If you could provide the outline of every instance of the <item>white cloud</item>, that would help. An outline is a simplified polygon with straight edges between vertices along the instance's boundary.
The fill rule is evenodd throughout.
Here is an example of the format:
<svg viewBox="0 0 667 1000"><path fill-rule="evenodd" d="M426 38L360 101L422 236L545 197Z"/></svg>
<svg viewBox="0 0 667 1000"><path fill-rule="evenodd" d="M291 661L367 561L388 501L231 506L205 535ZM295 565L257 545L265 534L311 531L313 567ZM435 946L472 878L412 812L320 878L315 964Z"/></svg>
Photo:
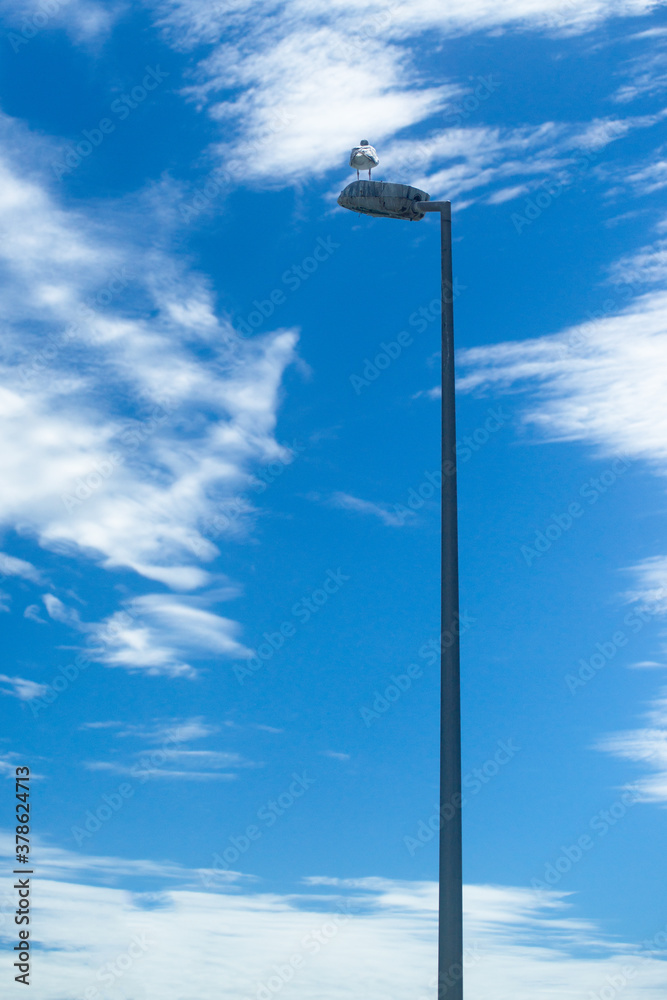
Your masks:
<svg viewBox="0 0 667 1000"><path fill-rule="evenodd" d="M215 519L218 505L249 484L255 467L290 454L274 437L283 371L294 360L295 332L281 331L245 341L215 314L213 299L202 278L186 273L167 255L133 246L120 221L87 220L83 211L63 211L28 165L39 144L24 135L21 140L21 164L0 160L0 321L4 325L0 372L0 459L4 472L0 523L35 535L41 544L68 554L89 556L110 569L123 566L177 590L203 586L211 577L201 564L216 558L220 548L201 529ZM11 149L17 129L5 118L0 123ZM224 522L214 537L225 538ZM146 226L150 224L149 206L144 206ZM44 327L53 332L50 341L44 339Z"/></svg>
<svg viewBox="0 0 667 1000"><path fill-rule="evenodd" d="M667 355L667 292L661 290L628 299L627 289L610 301L608 313L558 334L519 342L510 342L463 351L460 356L465 372L459 384L462 391L524 391L530 398L523 419L540 430L549 440L580 441L593 445L600 456L615 456L607 471L613 474L618 456L644 461L658 476L667 476L667 381L664 362ZM648 766L650 774L636 782L640 793L649 802L667 802L667 691L653 702L646 727L607 736L599 747L618 756ZM660 622L667 614L667 556L657 554L633 568L639 583L625 596L628 601L638 602L646 621ZM654 283L661 278L663 248L661 240L652 248L645 248L612 270L612 278L622 287L622 280L634 281L628 294L635 295L637 285Z"/></svg>
<svg viewBox="0 0 667 1000"><path fill-rule="evenodd" d="M528 194L531 189L529 185L525 184L520 184L501 189L496 191L487 198L487 204L492 205L504 204L505 202L513 200L525 194Z"/></svg>
<svg viewBox="0 0 667 1000"><path fill-rule="evenodd" d="M12 695L20 700L27 701L35 698L42 697L47 690L47 686L21 677L11 677L0 673L0 683L7 686L0 689L3 694Z"/></svg>
<svg viewBox="0 0 667 1000"><path fill-rule="evenodd" d="M13 33L7 39L17 54L43 30L65 30L76 44L95 45L107 38L126 4L110 2L99 3L94 0L51 0L47 2L34 2L27 4L21 0L0 0L0 11Z"/></svg>
<svg viewBox="0 0 667 1000"><path fill-rule="evenodd" d="M93 721L82 724L79 728L82 730L99 730L119 728L123 727L123 723L115 720L108 720L104 721Z"/></svg>
<svg viewBox="0 0 667 1000"><path fill-rule="evenodd" d="M80 629L85 627L81 621L79 613L76 609L72 609L67 606L58 598L55 595L47 593L43 597L44 604L49 615L52 619L61 623L77 629Z"/></svg>
<svg viewBox="0 0 667 1000"><path fill-rule="evenodd" d="M23 754L19 754L15 752L0 754L0 775L4 775L8 779L14 780L16 776L16 768L22 766L25 762ZM6 855L11 852L12 842L0 832L0 853ZM39 780L43 780L44 776L31 769L30 778L32 781ZM2 925L2 916L0 912L0 934Z"/></svg>
<svg viewBox="0 0 667 1000"><path fill-rule="evenodd" d="M438 385L426 390L420 390L413 394L412 398L415 399L425 397L431 400L438 400L442 398L442 387Z"/></svg>
<svg viewBox="0 0 667 1000"><path fill-rule="evenodd" d="M284 20L287 27L306 22L328 23L335 27L359 49L377 36L402 39L418 37L423 31L434 30L448 36L493 29L503 25L535 30L554 28L569 32L584 31L609 18L646 15L664 5L664 0L507 0L501 5L489 0L451 0L445 5L433 0L414 0L409 4L388 0L295 0ZM203 42L216 42L227 32L250 23L257 27L272 15L272 23L285 10L278 0L227 0L211 5L202 0L149 0L149 5L158 11L159 21L174 44L187 47Z"/></svg>
<svg viewBox="0 0 667 1000"><path fill-rule="evenodd" d="M236 755L218 755L201 752L204 756L197 761L205 770L189 767L185 769L178 769L174 767L152 766L142 759L127 764L105 761L86 761L83 766L89 771L101 771L136 778L142 782L156 778L165 781L231 781L237 779L237 773L229 768L237 768L244 765L240 759L235 759ZM182 764L196 763L190 758L182 757ZM175 754L170 752L166 758L171 761Z"/></svg>
<svg viewBox="0 0 667 1000"><path fill-rule="evenodd" d="M107 619L97 633L97 637L105 646L99 657L107 665L146 670L150 674L164 673L173 676L195 676L196 671L185 659L217 656L244 658L251 655L251 651L237 641L241 626L232 620L166 595L153 594L134 599L125 612L118 612ZM128 613L133 620L128 620Z"/></svg>
<svg viewBox="0 0 667 1000"><path fill-rule="evenodd" d="M449 115L458 126L471 115L458 105L465 95L476 104L476 115L487 99L492 99L501 82L439 80L437 84L421 70L419 39L427 31L430 39L503 27L569 33L587 30L608 17L645 15L664 4L664 0L520 0L500 4L490 0L455 0L446 4L425 0L408 4L383 0L342 1L300 0L287 8L276 0L227 0L219 5L196 0L146 0L157 13L157 22L175 48L192 48L200 43L213 44L213 50L197 64L194 83L184 91L224 127L225 140L212 148L233 182L278 185L300 182L345 165L345 152L363 136L381 146L380 179L386 170L393 180L396 164L390 140L434 116ZM491 135L491 147L483 129L452 128L441 133L446 143L454 130L465 149L463 162L439 163L430 185L451 195L473 187L482 162L481 184L510 175L516 182L503 188L508 198L526 190L521 176L535 174L535 168L510 141L501 158L515 160L504 173ZM424 140L406 139L412 181L418 183ZM478 147L477 162L472 164L469 146Z"/></svg>
<svg viewBox="0 0 667 1000"><path fill-rule="evenodd" d="M89 656L111 667L122 667L131 671L140 670L152 675L196 677L198 671L186 660L220 656L244 660L252 652L237 640L242 627L237 622L199 607L203 600L160 594L148 594L126 602L125 608L96 623L82 621L77 610L69 608L54 595L46 594L44 600L50 617L88 636Z"/></svg>
<svg viewBox="0 0 667 1000"><path fill-rule="evenodd" d="M644 197L662 190L667 186L667 159L665 159L665 150L664 146L656 150L650 158L650 162L618 171L615 176L621 187L611 189L610 194L617 195L625 188L629 188L633 196Z"/></svg>
<svg viewBox="0 0 667 1000"><path fill-rule="evenodd" d="M188 719L157 720L152 723L129 725L113 721L82 724L80 729L98 732L96 743L104 741L105 730L112 737L107 746L107 755L83 763L87 769L131 776L142 783L152 778L164 780L235 780L240 769L259 766L235 752L211 748L193 749L189 744L193 741L207 739L219 732L219 727L207 724L199 716Z"/></svg>
<svg viewBox="0 0 667 1000"><path fill-rule="evenodd" d="M34 842L39 845L40 858L43 864L42 871L46 879L59 880L85 880L91 884L116 886L125 878L150 877L162 880L163 885L173 879L181 886L195 887L197 881L195 873L173 862L80 854L39 840L35 837ZM0 832L0 856L8 858L15 854L15 837L10 833ZM228 876L229 881L237 881L240 873L220 872L221 877ZM0 919L0 932L6 932L5 922ZM11 766L14 775L15 765ZM54 885L61 884L55 880Z"/></svg>
<svg viewBox="0 0 667 1000"><path fill-rule="evenodd" d="M423 88L416 86L406 63L407 55L399 49L370 42L363 58L349 59L345 36L328 27L297 28L282 38L243 53L231 45L222 45L198 70L205 82L190 92L201 100L221 90L241 87L241 94L232 102L212 102L209 111L215 120L241 123L243 136L216 149L227 165L237 159L243 162L243 175L250 180L283 183L321 175L341 161L345 151L367 133L373 142L380 142L439 111L460 89L454 86Z"/></svg>
<svg viewBox="0 0 667 1000"><path fill-rule="evenodd" d="M653 32L646 32L633 36L632 40L642 40L649 39L654 45L653 50L644 51L641 56L631 60L622 67L622 72L629 77L628 81L620 86L614 95L614 99L620 103L628 103L641 97L648 97L661 93L667 89L667 52L665 48L664 34L658 29Z"/></svg>
<svg viewBox="0 0 667 1000"><path fill-rule="evenodd" d="M485 204L501 205L531 192L547 182L563 189L578 183L582 176L581 157L585 154L586 171L592 171L605 148L636 130L650 128L662 121L667 113L663 110L653 115L620 118L611 116L586 123L547 122L534 126L506 127L479 125L454 125L416 140L410 138L396 140L383 151L382 164L392 179L413 184L428 191L432 198L445 197L456 200L458 210L473 203L477 196L462 201L462 197L498 185L498 189L484 196Z"/></svg>
<svg viewBox="0 0 667 1000"><path fill-rule="evenodd" d="M661 238L620 259L609 268L610 282L615 285L602 309L588 320L552 335L464 350L459 353L463 374L458 384L462 392L523 391L529 399L523 418L524 424L533 424L550 440L584 441L595 446L601 455L646 460L656 472L667 475L667 385L664 362L667 351L667 308L665 240ZM643 286L659 285L655 291L642 292ZM665 225L661 221L656 228L661 232Z"/></svg>
<svg viewBox="0 0 667 1000"><path fill-rule="evenodd" d="M531 398L523 418L525 423L537 426L549 440L585 441L595 446L601 454L647 460L657 471L667 472L667 398L664 363L667 347L667 293L660 291L636 297L626 306L627 296L619 294L611 302L608 314L565 330L561 333L518 342L509 342L462 351L459 358L467 372L460 380L460 390L479 392L493 387L501 391L520 386Z"/></svg>
<svg viewBox="0 0 667 1000"><path fill-rule="evenodd" d="M408 4L387 0L339 1L301 0L287 8L276 0L228 0L214 5L203 0L145 0L167 38L176 49L211 43L214 49L196 64L193 81L183 92L220 123L223 139L210 150L235 183L259 183L264 186L298 183L344 165L345 151L363 135L382 145L380 171L394 171L398 163L392 141L413 126L445 112L461 125L459 102L466 96L483 105L500 86L500 82L441 80L436 85L420 70L417 41L424 32L445 36L500 27L569 33L586 30L610 17L639 16L664 5L665 0L517 0L502 5L489 0L455 0L445 5L429 0ZM451 196L510 177L515 181L486 196L495 205L529 191L548 170L563 169L567 162L562 149L552 164L547 154L526 156L525 141L532 132L539 137L540 127L506 132L502 137L484 128L454 127L440 133L445 144L429 182L439 196L444 190ZM418 183L423 150L432 140L405 140L413 180ZM200 305L174 304L173 319L201 312ZM630 119L616 119L619 134L639 125ZM607 129L610 121L589 123L591 144L595 129ZM584 132L569 152L586 145ZM456 153L452 132L465 152Z"/></svg>
<svg viewBox="0 0 667 1000"><path fill-rule="evenodd" d="M24 618L28 619L40 624L46 624L46 621L40 616L40 609L38 605L34 604L26 607L24 611Z"/></svg>
<svg viewBox="0 0 667 1000"><path fill-rule="evenodd" d="M643 765L643 770L649 769L650 773L639 778L634 782L638 795L646 802L667 803L667 687L659 699L655 700L650 711L646 715L647 726L639 729L616 733L603 738L598 742L598 748L617 757Z"/></svg>
<svg viewBox="0 0 667 1000"><path fill-rule="evenodd" d="M69 0L67 15L65 22L68 30L76 41L84 43L91 43L107 37L111 32L126 6L124 3L98 3L91 0Z"/></svg>
<svg viewBox="0 0 667 1000"><path fill-rule="evenodd" d="M620 284L644 285L657 284L667 285L667 239L660 239L651 244L629 253L614 264L610 270L611 281Z"/></svg>
<svg viewBox="0 0 667 1000"><path fill-rule="evenodd" d="M641 606L647 608L651 614L662 615L667 615L667 556L659 556L646 559L631 569L637 580L636 587L628 592L627 599L634 602L640 602Z"/></svg>
<svg viewBox="0 0 667 1000"><path fill-rule="evenodd" d="M667 802L667 687L654 700L649 711L645 715L646 725L639 729L615 733L605 737L599 741L599 748L618 757L642 765L642 770L650 773L640 778L634 784L644 801L660 803ZM636 579L636 585L626 596L641 614L642 623L652 622L660 623L667 615L667 555L647 559L632 569ZM651 661L632 665L636 667L664 668L666 664ZM667 652L667 646L663 646L663 651Z"/></svg>
<svg viewBox="0 0 667 1000"><path fill-rule="evenodd" d="M373 516L379 518L385 525L393 527L401 527L405 525L407 516L414 516L414 512L406 510L396 511L388 505L364 500L343 492L336 492L329 501L332 506L342 509Z"/></svg>
<svg viewBox="0 0 667 1000"><path fill-rule="evenodd" d="M9 576L18 576L35 583L42 582L41 574L31 563L4 553L0 552L0 578L5 578Z"/></svg>
<svg viewBox="0 0 667 1000"><path fill-rule="evenodd" d="M316 995L328 1000L342 1000L353 991L374 1000L390 996L402 1000L433 994L436 963L437 885L427 882L394 881L378 877L352 879L313 878L306 881L306 891L283 895L263 890L197 892L197 874L174 865L81 856L40 845L40 893L33 899L44 953L31 990L37 1000L57 1000L66 995L81 995L106 980L117 1000L147 996L146 985L164 1000L180 1000L184 991L203 1000L215 1000L224 981L226 994L234 1000L275 995L283 989L298 1000ZM557 1000L576 1000L608 988L608 978L632 970L623 982L626 1000L662 1000L667 982L662 939L643 948L609 939L592 923L574 917L561 894L495 886L467 886L465 893L466 943L466 995L473 1000L491 995L533 1000L549 983L549 996ZM112 886L139 877L151 880L156 889L142 894ZM9 877L2 881L7 914L14 898ZM4 977L11 973L11 951L4 948L0 960ZM13 932L6 916L2 935L10 939ZM191 962L192 954L205 954L207 961ZM228 872L227 881L239 883L240 876Z"/></svg>
<svg viewBox="0 0 667 1000"><path fill-rule="evenodd" d="M179 743L192 740L203 739L213 735L218 731L218 727L205 722L200 716L186 719L173 719L165 721L156 720L152 723L133 724L129 725L121 722L90 723L86 724L86 728L107 728L116 727L120 730L115 734L119 738L136 738L161 743Z"/></svg>

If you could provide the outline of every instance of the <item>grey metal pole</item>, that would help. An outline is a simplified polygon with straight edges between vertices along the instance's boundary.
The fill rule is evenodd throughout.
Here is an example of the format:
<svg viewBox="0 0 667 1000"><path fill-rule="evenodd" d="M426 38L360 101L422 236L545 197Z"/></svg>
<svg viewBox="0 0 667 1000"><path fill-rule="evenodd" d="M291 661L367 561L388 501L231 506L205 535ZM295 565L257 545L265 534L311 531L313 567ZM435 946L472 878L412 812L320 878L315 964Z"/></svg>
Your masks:
<svg viewBox="0 0 667 1000"><path fill-rule="evenodd" d="M454 291L452 269L451 202L431 201L427 193L405 185L358 180L347 186L337 200L340 206L365 214L406 219L422 218L422 213L439 212L441 217L442 381L442 454L441 655L440 810L438 1000L463 1000L463 944L460 677L460 628L459 605L456 451L453 309Z"/></svg>
<svg viewBox="0 0 667 1000"><path fill-rule="evenodd" d="M440 832L438 992L438 1000L463 1000L463 926L462 877L461 771L460 662L456 452L454 341L453 328L453 302L454 296L452 266L451 203L445 202L429 204L427 211L440 211L441 220L442 288L442 461L441 654Z"/></svg>

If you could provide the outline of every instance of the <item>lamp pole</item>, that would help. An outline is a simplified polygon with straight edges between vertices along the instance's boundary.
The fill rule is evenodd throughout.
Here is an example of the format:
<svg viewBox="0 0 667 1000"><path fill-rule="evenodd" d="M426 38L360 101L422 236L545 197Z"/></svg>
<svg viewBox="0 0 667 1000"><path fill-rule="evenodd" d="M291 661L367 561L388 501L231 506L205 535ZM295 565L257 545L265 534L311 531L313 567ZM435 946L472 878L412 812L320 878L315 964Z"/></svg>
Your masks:
<svg viewBox="0 0 667 1000"><path fill-rule="evenodd" d="M463 944L461 781L460 657L459 614L457 477L456 458L455 372L454 351L451 203L424 204L427 211L440 211L441 239L441 288L442 310L441 348L442 402L441 416L442 436L441 456L442 466L441 531L441 638L440 817L438 972L438 1000L462 1000Z"/></svg>
<svg viewBox="0 0 667 1000"><path fill-rule="evenodd" d="M417 220L426 212L439 212L441 229L442 381L441 427L442 431L441 463L442 485L441 522L441 606L440 789L438 976L438 1000L463 1000L463 941L461 779L460 655L455 398L451 202L431 202L425 192L403 185L372 181L358 181L348 185L337 201L341 206L359 212L376 216Z"/></svg>

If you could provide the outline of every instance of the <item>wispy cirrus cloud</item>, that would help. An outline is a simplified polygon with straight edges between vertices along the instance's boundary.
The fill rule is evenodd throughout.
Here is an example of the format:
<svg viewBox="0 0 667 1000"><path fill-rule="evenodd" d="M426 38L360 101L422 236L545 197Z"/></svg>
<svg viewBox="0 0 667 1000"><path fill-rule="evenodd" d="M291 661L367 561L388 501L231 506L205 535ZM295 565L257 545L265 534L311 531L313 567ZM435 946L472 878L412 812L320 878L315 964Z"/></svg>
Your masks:
<svg viewBox="0 0 667 1000"><path fill-rule="evenodd" d="M107 38L126 7L124 2L99 3L94 0L51 0L47 2L26 4L18 0L0 0L0 13L12 30L7 39L15 53L19 53L41 30L65 30L76 44L96 47Z"/></svg>
<svg viewBox="0 0 667 1000"><path fill-rule="evenodd" d="M610 278L613 283L620 285L626 284L637 285L667 284L667 238L663 238L629 253L613 264L610 270Z"/></svg>
<svg viewBox="0 0 667 1000"><path fill-rule="evenodd" d="M566 35L586 31L608 18L646 15L663 5L664 0L515 0L501 5L481 0L440 5L424 0L412 4L375 0L357 4L342 0L331 4L318 0L303 0L286 8L280 0L226 2L214 6L198 0L149 0L159 27L173 47L194 51L201 45L212 46L193 71L194 83L183 92L224 129L225 139L211 145L211 157L227 169L241 163L243 183L277 186L302 182L342 166L343 151L363 135L382 146L380 174L408 161L414 182L423 176L424 146L436 149L438 141L414 137L410 130L436 116L456 116L457 102L484 89L478 105L493 97L500 81L436 80L423 73L415 55L422 35L445 37L500 28ZM524 192L517 180L557 167L564 152L550 165L548 151L526 155L531 133L539 137L540 128L525 128L523 137L509 130L503 138L481 127L458 129L458 143L466 152L457 154L451 128L440 133L442 146L431 182L435 195L472 189L482 167L481 185L506 177L515 178L504 190ZM488 192L498 202L500 192Z"/></svg>
<svg viewBox="0 0 667 1000"><path fill-rule="evenodd" d="M238 873L225 873L232 891L200 892L196 873L172 864L80 855L40 845L41 871L39 900L35 900L49 975L36 987L38 1000L55 1000L68 991L83 995L136 939L146 946L132 951L135 961L118 963L124 972L112 983L120 1000L130 1000L148 981L164 1000L175 1000L182 995L180 973L184 966L190 968L188 989L204 1000L217 998L221 980L232 997L271 996L267 981L286 985L297 999L317 994L329 1000L347 997L352 983L372 1000L390 995L401 1000L432 993L436 968L437 884L428 882L390 880L381 877L349 879L307 878L300 890L283 895L256 886L252 892ZM626 969L623 995L629 1000L661 1000L667 981L667 965L660 946L644 947L607 938L593 923L574 916L562 893L483 885L465 887L466 948L465 975L469 996L511 995L518 1000L534 1000L547 980L554 1000L571 1000L606 989L609 978ZM140 877L155 888L144 894L116 888ZM187 960L195 948L203 949L210 960L192 965ZM0 960L8 974L12 955L5 949ZM279 973L296 955L299 959L282 979Z"/></svg>
<svg viewBox="0 0 667 1000"><path fill-rule="evenodd" d="M97 730L104 729L115 730L114 737L120 739L132 738L157 743L175 743L206 738L218 732L219 727L206 722L202 717L193 717L186 719L153 720L142 723L128 723L115 720L108 720L83 723L80 729Z"/></svg>
<svg viewBox="0 0 667 1000"><path fill-rule="evenodd" d="M643 773L633 782L644 801L656 803L667 803L667 688L663 688L652 702L648 711L644 713L644 725L639 728L607 735L598 741L598 748L619 758L633 762ZM638 609L647 611L653 619L659 622L667 616L667 556L658 556L643 560L640 564L631 569L636 583L626 597L636 603ZM664 668L665 663L650 661L646 663L635 664L636 667ZM667 644L662 641L662 652L667 654ZM663 631L660 638L666 638Z"/></svg>
<svg viewBox="0 0 667 1000"><path fill-rule="evenodd" d="M216 746L192 748L191 744L214 740L221 727L209 724L200 717L160 720L137 724L122 723L115 720L83 723L80 729L90 734L96 748L96 758L85 761L83 765L89 771L125 775L142 784L151 779L163 781L227 781L236 779L241 770L259 766L235 751L219 748L219 739Z"/></svg>
<svg viewBox="0 0 667 1000"><path fill-rule="evenodd" d="M647 15L663 5L664 0L509 0L501 6L489 0L455 0L444 6L428 0L417 0L409 4L386 0L333 0L332 4L321 0L296 0L285 20L287 28L310 22L334 25L358 44L377 36L401 40L418 37L423 31L434 30L449 36L492 29L503 25L525 30L561 29L571 33L585 31L608 19ZM267 17L281 14L285 10L282 0L229 0L212 6L202 0L150 0L147 4L157 12L158 23L175 43L185 47L218 41L225 32L251 22L258 25Z"/></svg>
<svg viewBox="0 0 667 1000"><path fill-rule="evenodd" d="M613 97L619 103L628 103L643 97L650 97L664 92L667 88L667 37L663 28L655 28L632 35L630 41L648 42L651 47L640 56L628 60L621 68L619 74L627 77L626 82L619 86Z"/></svg>
<svg viewBox="0 0 667 1000"><path fill-rule="evenodd" d="M210 521L221 498L231 497L251 481L253 467L288 454L274 437L282 374L294 358L296 333L285 330L243 341L215 311L215 303L204 283L163 252L134 245L109 223L60 207L36 169L29 170L31 145L38 141L22 135L23 162L19 168L10 155L0 162L0 284L3 290L0 318L5 325L0 363L0 459L6 478L0 501L0 525L19 527L43 545L95 560L107 568L126 567L175 589L199 588L211 578L202 565L219 556L220 548L200 532L201 522ZM95 302L94 291L113 285L113 274L126 265L131 274L142 274L126 302L107 295L104 306ZM2 118L2 133L15 138L14 124ZM18 562L4 562L11 572L29 572ZM45 348L44 328L52 335Z"/></svg>
<svg viewBox="0 0 667 1000"><path fill-rule="evenodd" d="M543 438L554 441L579 441L592 445L600 456L625 456L642 461L658 476L667 477L667 378L664 361L667 354L667 293L662 287L640 295L641 287L665 283L664 240L635 252L610 269L611 283L621 288L630 282L629 297L612 298L608 313L554 335L472 349L461 353L464 371L459 388L469 392L523 392L527 399L522 420L527 427L534 427ZM636 783L646 801L661 802L667 801L667 702L663 691L653 702L644 727L607 736L598 743L600 749L641 765L651 772ZM650 608L650 616L659 624L667 614L667 556L658 553L634 568L637 584L627 597ZM661 665L649 660L653 668Z"/></svg>
<svg viewBox="0 0 667 1000"><path fill-rule="evenodd" d="M383 162L396 180L412 183L429 191L433 197L445 196L456 200L459 209L483 198L486 204L501 205L528 194L547 182L567 187L576 180L583 155L588 166L595 165L606 148L638 130L653 128L666 118L667 109L650 115L621 117L610 116L586 122L547 122L534 126L503 127L480 125L456 126L432 132L416 141L410 138L397 139L384 151ZM608 179L602 172L599 182L606 184Z"/></svg>
<svg viewBox="0 0 667 1000"><path fill-rule="evenodd" d="M502 391L519 388L525 392L528 399L522 419L525 425L535 426L548 440L585 441L595 446L601 455L625 455L647 461L658 472L667 474L667 398L663 360L667 349L667 293L661 290L633 297L626 306L627 297L613 299L609 313L553 335L465 350L460 355L464 371L459 384L463 392Z"/></svg>
<svg viewBox="0 0 667 1000"><path fill-rule="evenodd" d="M44 866L42 870L46 879L51 880L54 886L79 881L86 883L88 887L95 886L119 886L127 879L135 879L139 877L159 879L163 887L174 880L181 886L194 887L195 880L193 871L171 861L160 861L78 853L44 842L40 842L40 854ZM15 839L11 834L0 832L0 855L4 858L11 857ZM5 922L0 920L0 934L6 934ZM235 873L220 873L230 876L229 880L234 881ZM117 895L118 889L114 888L111 895ZM103 941L103 936L97 940Z"/></svg>
<svg viewBox="0 0 667 1000"><path fill-rule="evenodd" d="M42 574L34 565L25 560L0 552L0 577L17 576L35 583L42 583Z"/></svg>
<svg viewBox="0 0 667 1000"><path fill-rule="evenodd" d="M237 779L239 767L253 766L239 755L231 753L219 753L212 751L162 751L158 749L152 751L148 750L137 756L137 760L125 762L99 760L85 761L83 766L89 771L102 772L128 776L143 782L153 779L164 781L229 781ZM163 757L166 759L168 766L162 766ZM152 758L157 759L154 764Z"/></svg>
<svg viewBox="0 0 667 1000"><path fill-rule="evenodd" d="M238 140L219 144L213 152L225 161L244 158L246 179L272 184L291 183L307 176L320 176L340 162L341 151L350 146L350 134L370 135L375 142L385 141L395 133L433 115L461 91L457 85L445 84L435 87L418 87L401 50L370 41L364 58L350 59L344 49L345 37L329 27L303 25L265 47L254 46L249 52L232 45L221 45L197 70L202 83L188 91L202 103L210 104L209 111L214 120L233 124L243 130ZM265 135L271 136L248 156L243 156L244 146ZM234 100L216 101L216 93L236 89L240 92ZM277 111L287 123L276 126Z"/></svg>
<svg viewBox="0 0 667 1000"><path fill-rule="evenodd" d="M661 191L667 186L667 165L666 150L664 144L654 151L648 161L633 164L627 167L608 171L608 176L613 183L608 192L610 196L615 198L628 193L634 197L643 198Z"/></svg>
<svg viewBox="0 0 667 1000"><path fill-rule="evenodd" d="M359 498L344 492L336 492L325 501L333 507L371 516L380 519L385 526L396 527L403 527L406 523L405 512L397 512L388 504L369 501ZM406 512L410 517L415 516L413 511Z"/></svg>
<svg viewBox="0 0 667 1000"><path fill-rule="evenodd" d="M664 688L645 716L645 725L637 729L620 732L608 735L599 740L597 745L599 749L616 757L630 761L638 765L644 773L633 782L643 801L663 804L667 802L667 688Z"/></svg>
<svg viewBox="0 0 667 1000"><path fill-rule="evenodd" d="M76 609L69 608L54 595L46 594L44 601L50 617L86 636L89 657L112 667L121 667L131 671L142 671L150 675L196 678L198 671L188 660L220 656L230 658L242 659L251 655L251 651L237 640L242 627L233 620L214 613L201 605L206 599L178 597L166 594L147 594L126 602L124 609L113 613L101 622L84 622Z"/></svg>
<svg viewBox="0 0 667 1000"><path fill-rule="evenodd" d="M47 686L28 679L15 676L11 677L4 674L0 674L0 692L7 695L11 695L22 701L29 701L35 698L42 697L47 690Z"/></svg>

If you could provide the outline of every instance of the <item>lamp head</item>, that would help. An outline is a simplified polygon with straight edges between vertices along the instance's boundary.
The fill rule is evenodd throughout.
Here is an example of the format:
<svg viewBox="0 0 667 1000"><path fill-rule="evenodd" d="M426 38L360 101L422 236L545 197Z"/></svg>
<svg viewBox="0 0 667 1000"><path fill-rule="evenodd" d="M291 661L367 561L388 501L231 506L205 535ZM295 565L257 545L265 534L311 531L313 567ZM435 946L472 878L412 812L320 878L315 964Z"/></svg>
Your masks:
<svg viewBox="0 0 667 1000"><path fill-rule="evenodd" d="M424 218L424 211L419 207L430 199L426 192L407 185L374 181L358 180L348 185L338 198L338 204L342 207L359 213L380 217L396 218L416 221Z"/></svg>

